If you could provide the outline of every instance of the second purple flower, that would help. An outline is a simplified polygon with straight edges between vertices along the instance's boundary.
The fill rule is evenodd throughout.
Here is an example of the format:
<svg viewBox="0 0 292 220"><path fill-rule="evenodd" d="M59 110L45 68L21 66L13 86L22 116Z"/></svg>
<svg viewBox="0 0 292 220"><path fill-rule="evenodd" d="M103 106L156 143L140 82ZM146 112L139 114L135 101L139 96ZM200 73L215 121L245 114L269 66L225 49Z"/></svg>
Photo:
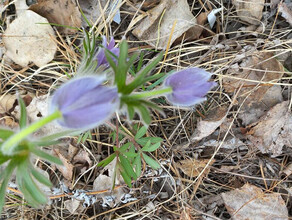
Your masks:
<svg viewBox="0 0 292 220"><path fill-rule="evenodd" d="M111 37L111 39L109 43L107 43L107 40L105 36L102 36L103 41L102 42L102 46L104 47L100 47L97 53L97 56L96 56L98 64L96 65L98 66L105 65L107 68L109 65L105 55L105 49L107 49L117 57L119 56L119 48L116 48L115 46L115 42L113 37ZM117 58L113 57L114 60L117 60L115 59Z"/></svg>
<svg viewBox="0 0 292 220"><path fill-rule="evenodd" d="M205 96L210 89L216 85L216 83L207 81L211 78L211 74L202 69L198 68L187 68L189 69L182 70L174 73L167 77L164 82L164 86L172 88L172 93L167 94L166 97L169 102L175 105L182 106L191 106L199 103L206 100Z"/></svg>

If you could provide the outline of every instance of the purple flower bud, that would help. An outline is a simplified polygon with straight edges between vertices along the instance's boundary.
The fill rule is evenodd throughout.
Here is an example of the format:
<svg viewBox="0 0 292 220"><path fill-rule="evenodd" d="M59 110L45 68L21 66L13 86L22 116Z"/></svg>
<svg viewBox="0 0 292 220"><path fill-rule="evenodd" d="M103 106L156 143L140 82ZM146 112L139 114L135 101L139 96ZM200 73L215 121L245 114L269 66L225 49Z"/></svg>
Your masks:
<svg viewBox="0 0 292 220"><path fill-rule="evenodd" d="M184 70L174 73L167 77L164 82L164 86L172 88L172 93L166 95L167 100L171 103L175 105L182 106L191 106L199 103L207 99L204 97L211 88L217 84L214 82L208 82L211 76L211 74L202 69L198 68L189 68Z"/></svg>
<svg viewBox="0 0 292 220"><path fill-rule="evenodd" d="M102 43L103 47L100 47L97 53L96 59L97 57L98 66L105 65L107 68L109 65L105 55L105 49L107 49L118 57L119 55L119 48L115 48L115 42L112 36L111 39L109 43L108 44L105 36L102 36L103 40ZM115 60L116 60L114 56L113 58Z"/></svg>
<svg viewBox="0 0 292 220"><path fill-rule="evenodd" d="M58 122L63 126L72 129L79 129L84 130L92 128L97 126L103 122L111 116L119 107L119 99L118 92L116 87L110 87L102 85L104 79L100 77L91 76L87 76L74 79L69 81L60 87L54 94L52 100L51 112L52 111L58 110L62 112L63 118Z"/></svg>

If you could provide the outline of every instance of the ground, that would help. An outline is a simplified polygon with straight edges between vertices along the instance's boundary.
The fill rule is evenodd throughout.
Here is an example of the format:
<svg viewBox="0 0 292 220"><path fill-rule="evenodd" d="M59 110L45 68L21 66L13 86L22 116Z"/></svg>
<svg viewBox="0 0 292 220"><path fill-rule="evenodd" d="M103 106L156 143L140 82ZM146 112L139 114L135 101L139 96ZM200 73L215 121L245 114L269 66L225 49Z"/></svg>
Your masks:
<svg viewBox="0 0 292 220"><path fill-rule="evenodd" d="M11 183L6 198L6 204L0 219L203 219L287 219L292 216L291 201L292 186L291 179L292 128L291 101L292 42L290 1L247 1L252 5L245 5L239 1L224 1L211 0L187 1L189 7L169 9L168 2L156 0L139 1L122 1L115 9L120 11L121 20L119 24L105 20L115 13L103 13L102 19L95 18L91 29L83 23L83 27L99 35L113 36L117 43L124 37L128 40L130 53L143 52L140 64L145 65L162 50L166 51L164 58L150 74L175 71L190 67L198 67L213 73L212 80L218 84L208 93L206 101L191 108L180 108L172 106L161 97L154 100L163 110L165 115L152 110L152 121L145 136L163 138L162 144L152 155L160 164L161 168L155 170L144 163L141 176L128 187L119 176L113 193L109 191L114 166L103 168L96 166L100 161L108 156L116 142L115 135L118 127L121 143L131 140L134 144L138 144L123 133L127 128L135 136L137 129L143 126L137 115L130 124L123 114L108 121L107 125L103 125L91 131L80 140L76 137L65 137L60 145L44 148L48 152L53 153L63 161L65 168L60 168L40 160L34 161L36 166L48 176L54 185L54 189L46 189L40 186L50 197L50 203L39 209L33 208L24 202L16 186ZM53 54L52 61L35 61L28 64L3 58L1 64L0 111L0 120L1 126L17 128L19 120L18 107L15 93L19 92L23 97L27 106L30 122L34 121L46 114L46 97L67 79L73 76L78 68L82 54L77 48L81 46L84 35L79 31L59 27L54 29L56 48L50 44L50 50L58 50ZM169 16L168 22L177 10L194 17L196 22L186 27L178 19L167 24L163 16ZM3 34L15 14L15 7L6 1L1 21ZM214 9L220 9L215 16L215 25L211 28L207 16ZM144 27L139 26L147 16L154 19L153 25L150 21L145 22ZM184 30L174 39L178 27ZM192 26L194 32L186 32ZM155 35L159 39L151 41ZM177 1L168 1L175 5ZM138 58L135 67L139 66ZM146 87L154 84L150 82ZM158 88L159 84L152 87Z"/></svg>

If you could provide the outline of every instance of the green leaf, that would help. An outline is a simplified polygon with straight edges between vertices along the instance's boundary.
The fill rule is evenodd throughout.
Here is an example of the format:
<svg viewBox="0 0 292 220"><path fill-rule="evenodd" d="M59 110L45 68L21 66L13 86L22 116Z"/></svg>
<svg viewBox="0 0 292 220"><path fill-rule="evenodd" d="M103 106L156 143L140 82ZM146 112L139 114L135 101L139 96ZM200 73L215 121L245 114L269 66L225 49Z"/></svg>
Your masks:
<svg viewBox="0 0 292 220"><path fill-rule="evenodd" d="M30 149L32 153L50 162L54 163L58 165L63 165L62 161L58 158L49 154L48 154L41 150L34 148L32 148Z"/></svg>
<svg viewBox="0 0 292 220"><path fill-rule="evenodd" d="M157 162L153 159L147 155L143 153L142 152L143 158L147 164L153 168L153 169L157 169L161 167L160 166L158 162Z"/></svg>
<svg viewBox="0 0 292 220"><path fill-rule="evenodd" d="M145 78L144 83L149 82L156 80L158 81L156 81L146 88L147 92L148 91L154 88L162 82L162 81L164 81L159 79L164 78L165 74L166 73L159 73L161 74L156 74ZM160 80L157 80L158 79Z"/></svg>
<svg viewBox="0 0 292 220"><path fill-rule="evenodd" d="M79 135L77 140L77 144L81 143L82 135Z"/></svg>
<svg viewBox="0 0 292 220"><path fill-rule="evenodd" d="M123 170L120 170L120 174L121 174L126 184L130 187L132 187L131 180L131 179L127 173Z"/></svg>
<svg viewBox="0 0 292 220"><path fill-rule="evenodd" d="M137 156L139 154L131 152L130 152L126 152L122 154L125 155L127 157L131 157L132 158Z"/></svg>
<svg viewBox="0 0 292 220"><path fill-rule="evenodd" d="M19 123L20 129L22 129L26 127L27 123L27 113L25 104L23 99L19 96L18 98L18 102L20 106L20 111L21 113Z"/></svg>
<svg viewBox="0 0 292 220"><path fill-rule="evenodd" d="M4 207L5 202L6 188L12 174L14 169L15 169L16 165L16 163L12 161L11 161L5 169L4 173L5 178L3 178L3 180L1 184L0 191L0 215L1 215L3 207Z"/></svg>
<svg viewBox="0 0 292 220"><path fill-rule="evenodd" d="M134 160L133 165L135 168L135 172L138 178L141 174L141 166L142 168L141 162L141 158L140 153Z"/></svg>
<svg viewBox="0 0 292 220"><path fill-rule="evenodd" d="M128 45L126 41L127 40L122 40L119 46L120 51L119 54L118 60L118 64L116 67L116 65L112 57L112 56L111 52L107 49L106 48L105 53L107 60L112 68L113 68L115 75L115 82L118 88L118 92L121 92L124 88L125 86L128 69L130 68L127 63L128 51ZM130 62L134 62L135 55L132 58L131 56Z"/></svg>
<svg viewBox="0 0 292 220"><path fill-rule="evenodd" d="M10 159L11 159L11 156L9 156L3 155L0 151L0 165L4 163Z"/></svg>
<svg viewBox="0 0 292 220"><path fill-rule="evenodd" d="M135 112L134 107L133 106L129 104L130 105L127 105L129 119L132 120L133 120Z"/></svg>
<svg viewBox="0 0 292 220"><path fill-rule="evenodd" d="M27 170L25 165L25 161L24 163L23 161L21 165L18 165L16 175L16 179L18 187L22 193L24 197L30 205L36 208L39 206L39 202L35 199L33 197L31 194L31 193L27 186L27 183L25 183L25 177L30 175Z"/></svg>
<svg viewBox="0 0 292 220"><path fill-rule="evenodd" d="M121 165L129 176L136 180L137 178L137 177L130 163L127 158L126 159L123 155L119 154L119 158L121 163L120 163Z"/></svg>
<svg viewBox="0 0 292 220"><path fill-rule="evenodd" d="M148 146L145 145L141 150L143 151L150 152L154 151L160 147L160 143L160 142L153 145L148 144L150 145Z"/></svg>
<svg viewBox="0 0 292 220"><path fill-rule="evenodd" d="M140 57L137 67L136 72L137 70L137 72L141 70L143 63L144 58L143 60L144 56L144 52L142 51L141 50Z"/></svg>
<svg viewBox="0 0 292 220"><path fill-rule="evenodd" d="M128 44L126 40L122 40L119 46L120 50L118 62L118 66L127 62L128 52Z"/></svg>
<svg viewBox="0 0 292 220"><path fill-rule="evenodd" d="M131 56L127 63L127 68L129 71L130 68L133 64L139 55L139 53L135 53L135 54Z"/></svg>
<svg viewBox="0 0 292 220"><path fill-rule="evenodd" d="M88 139L92 139L92 136L90 131L88 131L84 133L79 135L77 142L77 144L82 143L83 143Z"/></svg>
<svg viewBox="0 0 292 220"><path fill-rule="evenodd" d="M148 142L149 139L150 141L151 137L145 137L141 138L135 141L140 145L143 146Z"/></svg>
<svg viewBox="0 0 292 220"><path fill-rule="evenodd" d="M144 82L145 78L150 71L159 63L163 56L163 52L161 52L154 60L150 61L149 60L149 64L137 74L136 78L129 84L126 87L123 91L123 94L130 94L133 90L137 88L143 84L144 84Z"/></svg>
<svg viewBox="0 0 292 220"><path fill-rule="evenodd" d="M140 106L137 106L138 111L139 110L141 117L141 118L147 126L148 125L151 123L151 119L150 114L148 110L145 106L141 105L138 105Z"/></svg>
<svg viewBox="0 0 292 220"><path fill-rule="evenodd" d="M64 131L57 133L42 137L39 141L42 142L50 141L62 138L66 136L72 136L77 135L81 133L80 131L72 130L68 130Z"/></svg>
<svg viewBox="0 0 292 220"><path fill-rule="evenodd" d="M89 21L84 13L80 7L80 12L82 17L86 23L89 28L91 29L92 27L92 25ZM85 33L85 30L84 31Z"/></svg>
<svg viewBox="0 0 292 220"><path fill-rule="evenodd" d="M118 69L115 62L112 57L110 52L108 51L110 50L105 49L105 55L108 62L111 67L114 71L115 73L119 70Z"/></svg>
<svg viewBox="0 0 292 220"><path fill-rule="evenodd" d="M5 140L7 139L14 134L14 132L10 130L2 128L0 128L0 139Z"/></svg>
<svg viewBox="0 0 292 220"><path fill-rule="evenodd" d="M149 107L147 108L152 108L157 110L162 114L164 114L163 110L156 104L152 102L144 100L140 100L140 105L143 104L143 105Z"/></svg>
<svg viewBox="0 0 292 220"><path fill-rule="evenodd" d="M144 136L146 134L147 130L148 129L144 126L142 126L138 131L135 136L135 140L137 140Z"/></svg>
<svg viewBox="0 0 292 220"><path fill-rule="evenodd" d="M124 152L129 148L132 143L129 142L123 145L119 148L118 149L119 152Z"/></svg>
<svg viewBox="0 0 292 220"><path fill-rule="evenodd" d="M148 81L150 81L155 80L156 76L158 78L161 74L161 78L160 78L145 89L148 91L151 90L157 86L164 81L165 78L174 72L176 71L171 71L165 74L165 73L156 74L152 76L148 77ZM152 77L154 78L151 78Z"/></svg>
<svg viewBox="0 0 292 220"><path fill-rule="evenodd" d="M116 156L115 152L114 154L112 154L97 164L98 167L104 167L108 165L112 160L113 162L113 160Z"/></svg>
<svg viewBox="0 0 292 220"><path fill-rule="evenodd" d="M149 139L144 146L146 148L148 148L151 144L151 139L149 137Z"/></svg>
<svg viewBox="0 0 292 220"><path fill-rule="evenodd" d="M140 138L139 140L136 140L137 143L142 146L146 146L144 145L150 140L151 143L154 144L155 144L162 141L162 139L158 137L142 137L144 138Z"/></svg>
<svg viewBox="0 0 292 220"><path fill-rule="evenodd" d="M47 146L56 145L60 143L60 141L54 140L52 141L31 141L30 143L34 145L35 146Z"/></svg>
<svg viewBox="0 0 292 220"><path fill-rule="evenodd" d="M47 203L47 198L43 193L38 187L32 179L29 173L26 174L28 175L23 175L23 182L24 186L30 194L33 199L39 204L43 204Z"/></svg>
<svg viewBox="0 0 292 220"><path fill-rule="evenodd" d="M18 188L22 193L24 198L28 201L31 201L29 202L33 207L37 207L37 205L38 205L31 196L27 189L25 187L23 182L23 172L19 169L17 169L16 176L16 180ZM27 174L25 173L24 173L25 176Z"/></svg>
<svg viewBox="0 0 292 220"><path fill-rule="evenodd" d="M151 137L151 143L155 144L156 143L161 142L164 140L162 138L158 137Z"/></svg>
<svg viewBox="0 0 292 220"><path fill-rule="evenodd" d="M133 161L138 154L137 155L136 150L133 144L132 143L131 147L130 147L128 152L126 153L130 155L126 155L124 156L128 156L127 157L131 164L132 164ZM130 156L133 155L136 154L136 156L132 157Z"/></svg>
<svg viewBox="0 0 292 220"><path fill-rule="evenodd" d="M132 144L129 150L129 152L134 153L136 152L134 145Z"/></svg>
<svg viewBox="0 0 292 220"><path fill-rule="evenodd" d="M49 187L52 187L52 184L50 180L42 174L36 170L36 169L31 166L30 165L30 169L31 173L36 180L41 183Z"/></svg>

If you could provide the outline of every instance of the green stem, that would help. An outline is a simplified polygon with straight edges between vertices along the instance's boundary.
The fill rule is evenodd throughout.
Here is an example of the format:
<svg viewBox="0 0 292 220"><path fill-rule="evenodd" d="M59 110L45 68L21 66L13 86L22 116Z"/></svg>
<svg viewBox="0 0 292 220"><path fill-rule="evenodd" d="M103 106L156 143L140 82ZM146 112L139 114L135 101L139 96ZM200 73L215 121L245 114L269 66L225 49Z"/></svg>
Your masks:
<svg viewBox="0 0 292 220"><path fill-rule="evenodd" d="M27 136L36 131L45 125L54 120L62 117L62 113L59 111L55 111L55 112L48 116L41 119L42 120L37 121L29 126L21 130L17 133L8 138L2 145L1 150L4 155L12 155L14 149L17 145L20 142L27 137Z"/></svg>
<svg viewBox="0 0 292 220"><path fill-rule="evenodd" d="M133 99L141 99L150 97L157 96L168 93L171 93L172 92L172 88L171 87L167 87L159 90L154 90L146 92L136 93L129 95L126 96Z"/></svg>

